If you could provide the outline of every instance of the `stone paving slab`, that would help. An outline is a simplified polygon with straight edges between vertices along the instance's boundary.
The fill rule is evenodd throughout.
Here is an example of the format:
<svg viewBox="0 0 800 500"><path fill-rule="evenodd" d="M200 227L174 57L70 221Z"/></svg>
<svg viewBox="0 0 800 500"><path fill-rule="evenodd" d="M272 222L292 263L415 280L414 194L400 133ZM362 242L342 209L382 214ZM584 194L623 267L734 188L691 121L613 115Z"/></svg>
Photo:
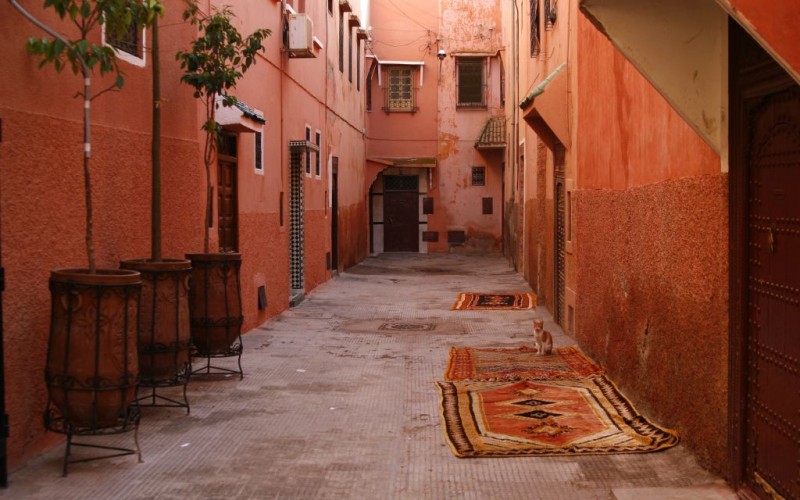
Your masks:
<svg viewBox="0 0 800 500"><path fill-rule="evenodd" d="M10 473L10 489L0 492L0 498L73 499L263 499L267 498L362 499L382 498L567 499L658 498L650 493L711 485L723 493L727 488L700 466L683 446L652 454L567 457L533 457L486 459L459 459L453 456L443 438L436 381L442 379L450 346L515 346L531 342L531 320L539 314L554 334L556 347L575 343L557 327L544 307L526 311L451 311L458 293L468 291L495 292L529 291L528 285L500 256L389 254L371 258L311 292L305 301L245 335L244 377L194 378L189 385L191 416L178 409L144 408L140 436L144 463L125 457L73 465L67 478L60 477L63 444ZM132 435L108 437L107 442L129 447ZM407 326L434 325L432 329Z"/></svg>

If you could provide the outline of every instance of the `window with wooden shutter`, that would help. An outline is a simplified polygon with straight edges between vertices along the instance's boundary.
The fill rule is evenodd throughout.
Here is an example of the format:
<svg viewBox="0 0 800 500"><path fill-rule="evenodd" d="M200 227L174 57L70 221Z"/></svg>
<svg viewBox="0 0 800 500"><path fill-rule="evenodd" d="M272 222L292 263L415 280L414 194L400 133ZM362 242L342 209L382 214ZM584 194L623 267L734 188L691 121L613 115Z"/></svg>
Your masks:
<svg viewBox="0 0 800 500"><path fill-rule="evenodd" d="M485 90L484 67L484 58L478 58L464 57L457 59L457 63L458 107L486 107Z"/></svg>
<svg viewBox="0 0 800 500"><path fill-rule="evenodd" d="M413 82L413 69L408 67L398 66L388 68L387 102L386 105L386 111L414 111L415 109Z"/></svg>

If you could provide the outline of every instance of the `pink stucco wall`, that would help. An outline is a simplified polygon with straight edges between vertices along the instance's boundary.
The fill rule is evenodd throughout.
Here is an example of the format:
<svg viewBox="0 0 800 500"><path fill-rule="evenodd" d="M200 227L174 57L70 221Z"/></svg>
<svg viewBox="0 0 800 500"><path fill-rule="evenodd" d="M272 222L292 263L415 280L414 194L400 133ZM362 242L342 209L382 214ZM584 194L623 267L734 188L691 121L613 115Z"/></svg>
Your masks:
<svg viewBox="0 0 800 500"><path fill-rule="evenodd" d="M236 25L244 35L261 26L272 29L265 50L232 93L263 114L264 170L258 173L254 167L254 133L239 133L237 160L239 249L243 256L242 287L245 333L289 306L289 140L304 139L306 124L322 133L321 172L305 178L306 293L331 277L324 258L331 249L330 155L340 156L340 225L346 232L340 236L340 262L345 268L363 259L367 251L364 121L364 89L332 67L338 56L338 16L330 16L324 3L307 3L322 49L317 48L317 58L288 60L282 49L280 2L239 0L233 4ZM60 438L43 430L42 418L47 396L41 375L47 346L50 302L47 282L50 268L85 266L81 131L82 101L72 97L80 88L80 77L37 68L37 62L24 50L26 37L42 34L4 2L0 6L0 26L4 39L0 52L7 70L0 73L0 118L2 122L0 197L2 266L6 269L6 290L3 295L7 404L12 425L8 451L12 469ZM150 248L150 97L151 65L149 60L144 68L121 62L127 80L123 91L105 94L92 103L93 132L92 149L95 244L99 266L116 268L120 260L148 257ZM180 70L173 53L186 48L196 29L180 21L182 3L168 0L161 30L162 76L162 173L164 257L178 258L203 249L205 185L200 124L205 118L189 87L179 83ZM257 287L267 288L268 307L258 310ZM214 252L218 244L215 201L214 227L208 229ZM94 78L96 89L108 85L111 80ZM25 2L37 14L43 13L38 6ZM358 15L358 2L351 2ZM42 15L49 22L54 16Z"/></svg>
<svg viewBox="0 0 800 500"><path fill-rule="evenodd" d="M73 97L81 87L81 80L67 71L58 75L51 69L37 70L37 62L25 50L25 38L42 34L6 3L0 5L4 42L0 49L7 70L0 73L0 117L3 121L3 141L0 147L4 171L0 180L0 212L2 216L2 259L6 272L6 290L3 295L6 399L12 429L8 444L10 465L14 467L60 437L45 432L41 422L47 396L42 377L48 338L50 301L47 281L51 269L62 267L85 267L83 178L82 171L82 100ZM92 103L92 182L96 257L99 267L117 268L121 259L146 257L150 250L150 70L121 62L127 81L122 91L107 93ZM203 197L202 173L197 162L197 126L194 101L186 90L174 85L163 87L165 106L162 143L164 188L163 213L164 256L178 257L203 245L201 228ZM188 28L175 24L180 14L172 12L163 20L162 41L164 50L175 51L179 40L188 36ZM175 80L179 71L173 58L164 58L162 78ZM111 82L97 77L92 82L98 90ZM49 22L57 23L52 16L41 16Z"/></svg>
<svg viewBox="0 0 800 500"><path fill-rule="evenodd" d="M727 249L727 175L720 173L720 159L586 18L578 16L578 96L578 183L574 205L577 254L576 338L592 357L608 368L608 372L640 409L664 426L676 428L704 465L721 474L727 471Z"/></svg>

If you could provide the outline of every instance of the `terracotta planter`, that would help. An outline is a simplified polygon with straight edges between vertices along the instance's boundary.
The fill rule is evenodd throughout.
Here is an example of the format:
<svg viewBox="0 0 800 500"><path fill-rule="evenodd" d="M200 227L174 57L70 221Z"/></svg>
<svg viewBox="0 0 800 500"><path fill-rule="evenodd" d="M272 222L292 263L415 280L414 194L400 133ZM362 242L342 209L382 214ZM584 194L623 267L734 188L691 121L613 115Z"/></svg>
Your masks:
<svg viewBox="0 0 800 500"><path fill-rule="evenodd" d="M191 345L189 315L189 282L191 274L191 261L183 259L167 259L157 262L142 260L127 260L120 263L120 268L138 271L142 277L142 288L139 312L139 356L140 386L149 387L183 385L188 381L190 366L190 349Z"/></svg>
<svg viewBox="0 0 800 500"><path fill-rule="evenodd" d="M47 414L48 429L69 434L125 425L130 417L129 407L135 398L139 375L137 348L138 310L142 276L136 271L100 269L94 275L83 269L62 269L52 271L50 280L51 300L51 326L45 375L51 406Z"/></svg>
<svg viewBox="0 0 800 500"><path fill-rule="evenodd" d="M192 341L198 356L213 357L235 356L241 354L241 344L240 335L243 322L240 281L241 253L210 253L208 254L186 254L192 263L192 282L190 290L190 304Z"/></svg>

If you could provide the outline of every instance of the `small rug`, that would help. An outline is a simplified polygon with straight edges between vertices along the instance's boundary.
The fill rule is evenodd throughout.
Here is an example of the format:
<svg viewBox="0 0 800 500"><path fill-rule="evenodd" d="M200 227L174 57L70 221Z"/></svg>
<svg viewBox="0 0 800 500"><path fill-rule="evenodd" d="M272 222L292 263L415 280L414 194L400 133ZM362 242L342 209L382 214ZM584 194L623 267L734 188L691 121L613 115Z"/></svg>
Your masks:
<svg viewBox="0 0 800 500"><path fill-rule="evenodd" d="M441 413L446 439L456 457L488 457L638 453L658 451L671 447L678 443L677 433L652 424L639 414L612 383L603 374L588 378L580 379L528 380L487 382L483 381L437 382L442 397Z"/></svg>
<svg viewBox="0 0 800 500"><path fill-rule="evenodd" d="M447 381L474 380L494 381L498 380L582 378L602 373L604 369L592 361L575 346L555 348L552 355L539 356L534 348L526 346L516 348L451 348L444 377Z"/></svg>
<svg viewBox="0 0 800 500"><path fill-rule="evenodd" d="M491 294L479 293L461 293L452 308L454 310L527 310L536 308L536 297L534 293L528 292L524 293Z"/></svg>

